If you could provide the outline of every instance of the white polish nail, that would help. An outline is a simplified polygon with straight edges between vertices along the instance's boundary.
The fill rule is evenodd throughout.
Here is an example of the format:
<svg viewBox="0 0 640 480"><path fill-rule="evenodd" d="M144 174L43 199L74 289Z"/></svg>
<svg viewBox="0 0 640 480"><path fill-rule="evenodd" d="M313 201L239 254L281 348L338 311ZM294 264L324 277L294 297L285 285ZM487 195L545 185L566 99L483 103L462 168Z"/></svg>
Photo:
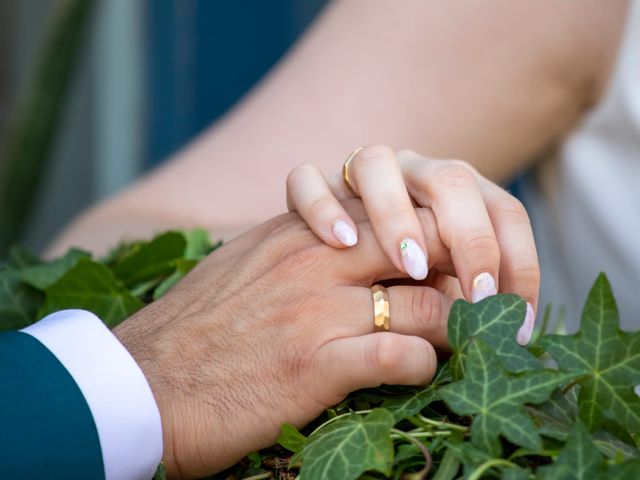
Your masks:
<svg viewBox="0 0 640 480"><path fill-rule="evenodd" d="M640 397L640 385L636 385L638 386L635 386L634 391L636 394L636 395Z"/></svg>
<svg viewBox="0 0 640 480"><path fill-rule="evenodd" d="M406 238L400 242L400 247L402 263L405 270L414 280L422 280L426 278L428 273L427 259L425 253L416 241L410 238Z"/></svg>
<svg viewBox="0 0 640 480"><path fill-rule="evenodd" d="M517 334L517 341L520 345L525 346L528 344L531 339L535 323L535 318L532 305L527 302L525 318L524 321Z"/></svg>
<svg viewBox="0 0 640 480"><path fill-rule="evenodd" d="M335 220L332 225L332 230L336 238L344 245L348 247L353 246L358 242L356 231L346 222L342 220Z"/></svg>
<svg viewBox="0 0 640 480"><path fill-rule="evenodd" d="M476 303L490 296L497 294L497 288L495 280L491 274L487 272L482 272L473 279L471 297L472 295L472 302Z"/></svg>

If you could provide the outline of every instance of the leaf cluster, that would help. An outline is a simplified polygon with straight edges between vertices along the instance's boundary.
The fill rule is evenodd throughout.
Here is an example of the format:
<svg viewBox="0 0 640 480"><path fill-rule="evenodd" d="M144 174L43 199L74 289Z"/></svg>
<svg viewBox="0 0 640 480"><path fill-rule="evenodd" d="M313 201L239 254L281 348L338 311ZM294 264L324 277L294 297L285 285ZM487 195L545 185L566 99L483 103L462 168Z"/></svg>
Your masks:
<svg viewBox="0 0 640 480"><path fill-rule="evenodd" d="M498 295L473 305L460 300L453 305L449 320L449 340L453 355L442 363L434 381L426 387L413 389L389 386L354 393L343 403L330 410L311 426L300 432L290 425L283 425L279 447L294 452L286 469L264 469L271 458L283 456L282 450L270 449L257 454L263 463L236 467L237 479L249 475L271 474L275 478L296 478L304 480L337 479L424 479L448 480L459 478L475 480L487 478L559 480L563 479L640 478L640 397L640 332L621 332L616 304L607 278L601 273L589 293L579 331L572 335L540 334L529 348L522 347L514 340L525 315L525 301L513 295Z"/></svg>
<svg viewBox="0 0 640 480"><path fill-rule="evenodd" d="M212 245L206 230L197 229L189 232L170 231L157 236L151 240L122 244L110 252L104 259L94 259L90 253L77 249L71 249L63 256L51 261L44 261L24 248L14 247L10 250L7 260L0 267L0 331L24 328L48 314L59 310L77 308L91 311L112 328L150 302L161 297L196 265L205 256L220 245Z"/></svg>

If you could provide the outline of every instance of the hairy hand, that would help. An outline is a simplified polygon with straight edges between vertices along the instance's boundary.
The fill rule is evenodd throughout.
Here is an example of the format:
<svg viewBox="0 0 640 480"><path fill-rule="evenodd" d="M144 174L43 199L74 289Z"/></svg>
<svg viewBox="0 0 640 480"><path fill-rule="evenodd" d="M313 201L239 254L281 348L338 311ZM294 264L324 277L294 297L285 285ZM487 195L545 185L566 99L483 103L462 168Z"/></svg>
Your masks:
<svg viewBox="0 0 640 480"><path fill-rule="evenodd" d="M301 427L353 390L385 384L426 384L437 367L434 347L446 347L446 322L452 299L425 285L398 285L389 287L391 331L374 333L371 285L379 281L405 277L383 252L366 220L358 223L361 238L356 248L337 250L322 243L296 214L287 214L271 220L215 251L167 295L117 327L116 334L138 362L149 381L160 410L163 425L164 461L170 475L185 478L202 476L223 469L251 451L273 444L284 421ZM439 241L433 216L427 210L418 209L430 252L451 268L451 260ZM353 218L358 218L358 205L352 205Z"/></svg>

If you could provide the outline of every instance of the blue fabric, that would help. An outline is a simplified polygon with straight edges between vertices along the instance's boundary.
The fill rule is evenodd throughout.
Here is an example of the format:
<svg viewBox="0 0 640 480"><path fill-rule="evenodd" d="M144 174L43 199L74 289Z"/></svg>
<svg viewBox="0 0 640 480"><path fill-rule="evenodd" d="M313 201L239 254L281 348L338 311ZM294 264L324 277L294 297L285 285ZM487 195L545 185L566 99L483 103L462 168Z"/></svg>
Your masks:
<svg viewBox="0 0 640 480"><path fill-rule="evenodd" d="M0 333L0 479L42 479L79 480L104 479L104 470L98 434L89 407L76 383L61 363L45 346L32 336L19 332Z"/></svg>

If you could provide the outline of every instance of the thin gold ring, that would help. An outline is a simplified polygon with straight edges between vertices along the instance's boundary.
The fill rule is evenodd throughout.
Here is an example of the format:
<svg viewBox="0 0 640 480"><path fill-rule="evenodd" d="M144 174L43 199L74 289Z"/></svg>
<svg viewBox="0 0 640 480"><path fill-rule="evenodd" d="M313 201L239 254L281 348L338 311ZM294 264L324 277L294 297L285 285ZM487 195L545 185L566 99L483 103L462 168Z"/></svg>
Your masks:
<svg viewBox="0 0 640 480"><path fill-rule="evenodd" d="M362 146L357 148L350 154L345 162L344 162L342 170L343 181L352 193L356 196L358 196L350 180L349 171L349 166L351 162L359 152L366 148Z"/></svg>
<svg viewBox="0 0 640 480"><path fill-rule="evenodd" d="M371 287L371 291L373 295L374 311L374 332L387 331L390 329L390 307L387 289L381 285L377 284Z"/></svg>

